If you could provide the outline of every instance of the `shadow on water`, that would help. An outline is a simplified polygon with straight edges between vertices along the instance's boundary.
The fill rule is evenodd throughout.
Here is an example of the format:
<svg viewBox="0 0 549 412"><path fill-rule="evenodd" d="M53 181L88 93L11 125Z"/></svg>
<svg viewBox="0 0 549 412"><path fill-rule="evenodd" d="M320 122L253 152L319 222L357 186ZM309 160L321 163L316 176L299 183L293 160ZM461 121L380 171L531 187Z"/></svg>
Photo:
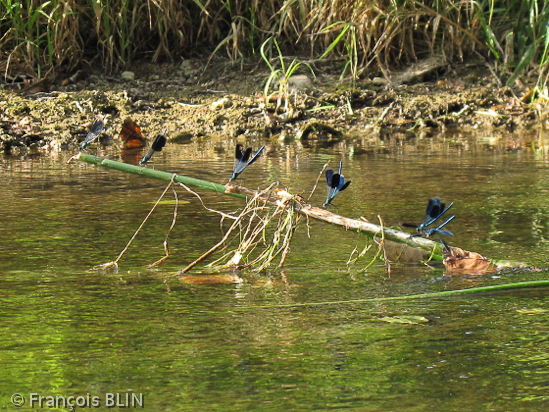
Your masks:
<svg viewBox="0 0 549 412"><path fill-rule="evenodd" d="M104 409L106 393L143 393L148 410L442 410L542 410L548 402L545 343L549 320L546 290L413 300L286 307L282 305L407 295L545 278L546 272L507 272L496 275L447 277L441 265L393 265L390 275L380 263L363 272L372 255L348 271L345 264L352 250L367 244L362 236L316 222L310 223L310 239L304 229L297 232L285 269L230 274L242 281L208 286L184 283L171 276L221 239L219 218L203 209L197 199L179 190L179 219L170 239L171 258L153 271L145 267L163 256L162 242L172 220L173 203L169 194L120 262L119 274L92 273L89 268L115 259L163 191L165 183L76 163L67 166L68 155L2 158L0 247L2 275L0 316L2 329L0 398L3 405L9 405L12 392L58 396L99 396ZM363 216L374 223L380 213L387 225L421 221L427 199L435 195L454 202L451 244L497 259L514 259L546 267L548 227L547 155L527 148L537 136L475 139L457 134L405 141L356 138L328 149L303 148L300 144L268 145L262 158L240 176L247 187L263 187L275 180L291 191L308 193L326 160L334 167L340 159L352 185L335 199L334 211L349 217ZM231 176L233 143L207 142L168 146L154 157L154 168L223 183ZM203 193L205 204L228 213L239 209L242 201ZM326 194L321 185L311 202L321 206ZM116 148L98 154L119 160Z"/></svg>

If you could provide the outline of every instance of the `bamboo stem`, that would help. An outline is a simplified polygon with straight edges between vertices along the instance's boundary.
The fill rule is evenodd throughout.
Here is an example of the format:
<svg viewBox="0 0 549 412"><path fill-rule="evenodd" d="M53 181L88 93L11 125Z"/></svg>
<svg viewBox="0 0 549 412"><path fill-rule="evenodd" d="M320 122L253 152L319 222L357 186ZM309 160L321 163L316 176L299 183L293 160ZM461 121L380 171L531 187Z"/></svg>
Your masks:
<svg viewBox="0 0 549 412"><path fill-rule="evenodd" d="M135 174L147 177L168 181L172 179L173 173L170 173L133 165L110 160L80 152L80 153L74 156L73 158L81 161L129 173ZM216 192L221 194L225 194L240 198L244 198L247 196L237 193L231 193L227 191L227 187L221 184L211 182L203 180L180 175L176 175L174 182L182 183L190 187Z"/></svg>

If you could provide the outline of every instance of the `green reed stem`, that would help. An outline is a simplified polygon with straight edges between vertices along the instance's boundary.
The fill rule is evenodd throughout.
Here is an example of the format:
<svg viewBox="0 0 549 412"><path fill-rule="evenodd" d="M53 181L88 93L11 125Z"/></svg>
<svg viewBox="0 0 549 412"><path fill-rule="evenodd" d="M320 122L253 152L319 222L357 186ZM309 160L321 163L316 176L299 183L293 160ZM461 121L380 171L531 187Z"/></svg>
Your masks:
<svg viewBox="0 0 549 412"><path fill-rule="evenodd" d="M387 297L371 298L334 301L314 302L287 304L264 305L240 307L234 308L238 310L249 309L277 308L317 306L343 304L364 303L372 303L386 301L409 300L417 299L436 298L451 296L457 296L469 294L476 294L497 292L511 290L527 289L549 287L549 280L537 280L535 281L530 281L514 283L455 290L412 295Z"/></svg>

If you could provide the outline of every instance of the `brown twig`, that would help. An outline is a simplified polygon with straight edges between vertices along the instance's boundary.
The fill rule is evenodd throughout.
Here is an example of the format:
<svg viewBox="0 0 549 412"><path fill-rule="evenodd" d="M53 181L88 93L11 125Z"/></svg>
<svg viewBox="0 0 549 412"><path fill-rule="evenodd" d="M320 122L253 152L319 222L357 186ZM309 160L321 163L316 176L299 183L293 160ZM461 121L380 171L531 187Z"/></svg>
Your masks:
<svg viewBox="0 0 549 412"><path fill-rule="evenodd" d="M148 268L152 268L160 264L166 260L169 256L169 243L168 245L169 236L176 223L177 219L178 205L179 205L177 193L173 185L172 184L172 189L176 203L174 209L174 214L171 226L169 228L163 243L165 254L165 256L153 263L148 266Z"/></svg>
<svg viewBox="0 0 549 412"><path fill-rule="evenodd" d="M179 275L183 274L187 272L199 263L206 259L210 255L214 252L221 247L228 238L232 232L239 224L242 218L247 214L252 212L246 208L245 208L233 223L229 229L220 242L219 242L211 248L205 253L185 268L176 274Z"/></svg>
<svg viewBox="0 0 549 412"><path fill-rule="evenodd" d="M237 218L235 217L217 210L209 208L205 205L200 195L195 192L189 188L189 187L184 184L180 182L177 183L190 193L197 197L200 201L203 207L207 210L211 212L216 213L222 216L222 221L226 218L236 220Z"/></svg>
<svg viewBox="0 0 549 412"><path fill-rule="evenodd" d="M227 232L219 242L211 248L205 253L181 271L176 274L178 275L183 274L187 272L199 263L205 260L209 256L221 247L229 237L232 232L239 226L242 220L247 214L256 212L256 208L252 206L258 198L261 198L266 193L271 190L275 183L274 183L264 190L260 192L256 192L253 198L248 202L246 206L230 227Z"/></svg>
<svg viewBox="0 0 549 412"><path fill-rule="evenodd" d="M380 224L381 229L382 237L380 244L381 249L382 247L383 252L384 260L387 266L388 274L389 278L390 277L391 269L390 261L388 260L386 251L385 246L385 233L383 229L384 227L382 219L380 215L376 216L378 217Z"/></svg>
<svg viewBox="0 0 549 412"><path fill-rule="evenodd" d="M317 178L317 179L309 196L307 199L307 203L310 200L314 193L321 178L323 173L329 164L329 160L327 163L325 163Z"/></svg>

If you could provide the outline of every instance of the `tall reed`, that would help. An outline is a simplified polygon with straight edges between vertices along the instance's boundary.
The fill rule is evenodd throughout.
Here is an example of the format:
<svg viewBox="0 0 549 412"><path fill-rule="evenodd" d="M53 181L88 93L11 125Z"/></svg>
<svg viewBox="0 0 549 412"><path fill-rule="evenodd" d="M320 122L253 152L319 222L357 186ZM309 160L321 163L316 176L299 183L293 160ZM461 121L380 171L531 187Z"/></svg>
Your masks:
<svg viewBox="0 0 549 412"><path fill-rule="evenodd" d="M0 9L1 57L5 62L4 69L7 76L11 64L15 71L19 71L22 67L35 73L40 77L45 73L44 69L49 70L62 64L66 64L69 69L78 63L82 57L82 44L79 38L78 21L74 10L77 6L75 1L52 0L45 2L34 0L23 1L5 0L0 0Z"/></svg>
<svg viewBox="0 0 549 412"><path fill-rule="evenodd" d="M421 0L262 0L52 0L44 2L36 0L0 0L0 51L5 73L12 74L23 70L41 76L48 70L69 70L86 62L99 65L108 73L131 67L132 60L144 58L154 61L165 60L177 61L179 57L225 49L232 60L246 59L254 55L269 37L276 39L284 53L329 58L338 56L346 58L341 70L355 78L371 66L393 68L434 54L443 55L451 61L461 61L479 53L497 63L509 83L513 83L517 77L533 68L546 72L547 60L544 54L549 16L549 5L544 0Z"/></svg>

